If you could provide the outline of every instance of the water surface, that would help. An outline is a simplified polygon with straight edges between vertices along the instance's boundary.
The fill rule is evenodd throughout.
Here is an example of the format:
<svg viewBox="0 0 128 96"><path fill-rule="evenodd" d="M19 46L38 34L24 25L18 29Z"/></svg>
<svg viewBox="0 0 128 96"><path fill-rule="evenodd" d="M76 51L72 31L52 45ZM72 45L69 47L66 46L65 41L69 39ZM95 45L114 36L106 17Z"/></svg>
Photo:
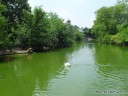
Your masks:
<svg viewBox="0 0 128 96"><path fill-rule="evenodd" d="M128 51L127 47L123 47L107 45L103 45L94 43L79 43L74 46L74 47L56 50L57 51L51 51L43 53L39 53L28 55L16 55L12 56L0 57L0 96L128 96L128 84L127 86L128 80L128 61L127 63L128 57ZM71 63L71 67L67 68L64 67L64 62L69 62Z"/></svg>

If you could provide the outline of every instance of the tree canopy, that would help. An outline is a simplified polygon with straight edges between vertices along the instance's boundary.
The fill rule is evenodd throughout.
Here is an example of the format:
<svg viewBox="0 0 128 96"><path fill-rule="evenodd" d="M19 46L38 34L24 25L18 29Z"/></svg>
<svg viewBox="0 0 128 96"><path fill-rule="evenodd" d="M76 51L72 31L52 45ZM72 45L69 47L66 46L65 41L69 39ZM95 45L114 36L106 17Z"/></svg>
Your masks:
<svg viewBox="0 0 128 96"><path fill-rule="evenodd" d="M72 25L70 20L69 20L66 22L62 19L55 13L48 13L44 11L41 7L35 7L34 10L31 11L31 9L28 3L28 0L1 0L0 3L0 50L4 50L14 48L21 48L25 49L30 47L34 49L36 51L52 49L57 48L68 47L72 45L75 41L81 40L84 38L84 34L77 29L76 27Z"/></svg>
<svg viewBox="0 0 128 96"><path fill-rule="evenodd" d="M122 1L123 3L115 5L116 6L108 7L103 7L98 10L97 9L96 16L96 21L95 19L94 24L92 28L93 32L96 36L100 42L115 44L120 44L124 45L128 44L128 39L127 41L128 33L128 11L126 10L128 5Z"/></svg>

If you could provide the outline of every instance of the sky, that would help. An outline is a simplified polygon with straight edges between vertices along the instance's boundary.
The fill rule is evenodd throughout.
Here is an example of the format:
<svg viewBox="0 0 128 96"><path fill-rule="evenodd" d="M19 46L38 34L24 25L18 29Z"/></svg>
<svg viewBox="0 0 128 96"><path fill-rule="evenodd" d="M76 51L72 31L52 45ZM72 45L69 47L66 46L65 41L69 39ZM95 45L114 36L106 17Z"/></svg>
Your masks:
<svg viewBox="0 0 128 96"><path fill-rule="evenodd" d="M35 6L41 6L43 10L45 10L47 12L53 12L58 14L60 18L64 19L66 22L68 19L71 20L72 25L77 25L79 27L86 27L91 28L93 25L93 21L95 20L96 14L95 15L96 10L97 10L102 7L106 6L107 7L115 5L117 2L117 0L28 0L29 3L33 10Z"/></svg>

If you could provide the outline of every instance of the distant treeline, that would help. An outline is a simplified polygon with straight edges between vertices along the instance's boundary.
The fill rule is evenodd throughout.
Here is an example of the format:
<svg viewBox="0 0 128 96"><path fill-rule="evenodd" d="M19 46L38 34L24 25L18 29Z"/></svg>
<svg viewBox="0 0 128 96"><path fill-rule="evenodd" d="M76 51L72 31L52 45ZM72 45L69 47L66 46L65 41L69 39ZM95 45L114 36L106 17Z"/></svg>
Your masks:
<svg viewBox="0 0 128 96"><path fill-rule="evenodd" d="M81 32L80 31L78 27L76 26L71 25L71 21L69 20L66 22L62 19L55 13L48 13L44 11L41 7L35 7L34 10L31 10L31 8L28 3L28 0L1 0L0 3L0 50L3 50L15 48L24 48L22 49L30 48L30 47L37 51L48 49L60 48L67 47L71 46L75 41L79 41L84 39L84 34Z"/></svg>
<svg viewBox="0 0 128 96"><path fill-rule="evenodd" d="M127 2L128 0L119 0L119 1L115 6L109 7L104 7L100 8L97 12L96 10L96 21L95 19L94 24L92 28L92 31L95 35L99 42L101 42L109 44L115 44L124 45L128 45L128 6Z"/></svg>

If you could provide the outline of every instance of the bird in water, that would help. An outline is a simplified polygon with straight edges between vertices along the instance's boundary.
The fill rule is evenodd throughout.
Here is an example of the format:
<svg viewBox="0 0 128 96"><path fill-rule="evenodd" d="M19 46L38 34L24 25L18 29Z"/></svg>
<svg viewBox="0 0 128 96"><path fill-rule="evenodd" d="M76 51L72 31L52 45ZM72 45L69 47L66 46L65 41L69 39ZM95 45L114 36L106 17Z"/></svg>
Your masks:
<svg viewBox="0 0 128 96"><path fill-rule="evenodd" d="M70 67L72 65L68 62L67 62L65 63L64 64L65 67Z"/></svg>

